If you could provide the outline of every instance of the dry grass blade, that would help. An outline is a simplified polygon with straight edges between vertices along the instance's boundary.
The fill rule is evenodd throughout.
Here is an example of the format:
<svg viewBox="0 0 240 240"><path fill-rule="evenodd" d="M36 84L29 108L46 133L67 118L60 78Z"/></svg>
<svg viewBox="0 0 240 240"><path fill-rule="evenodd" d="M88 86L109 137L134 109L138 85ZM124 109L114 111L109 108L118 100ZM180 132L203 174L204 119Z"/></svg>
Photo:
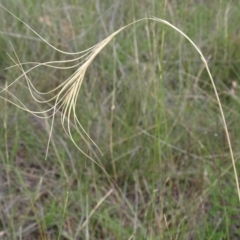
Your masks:
<svg viewBox="0 0 240 240"><path fill-rule="evenodd" d="M87 217L87 218L80 227L77 232L83 231L82 230L88 223L93 214L94 214L101 205L110 195L113 191L113 189L110 189L103 198L100 199L96 205L91 211Z"/></svg>
<svg viewBox="0 0 240 240"><path fill-rule="evenodd" d="M35 115L43 114L50 111L54 112L48 117L52 117L52 123L50 133L50 137L51 137L55 115L62 107L61 120L64 130L77 148L86 156L96 163L103 169L100 165L84 152L81 149L74 140L72 133L70 121L71 121L72 117L75 125L74 131L75 129L87 143L88 138L97 148L97 146L82 126L77 116L76 111L77 100L84 78L86 71L95 58L112 39L123 30L141 21L154 21L162 23L168 26L176 31L190 42L190 43L199 54L205 66L212 84L218 104L226 135L230 153L235 179L239 201L240 203L240 192L236 167L232 147L224 114L217 90L206 60L201 51L197 46L188 36L175 26L165 20L154 17L140 19L125 26L116 31L96 45L84 51L73 53L65 52L53 46L43 38L27 24L1 5L0 6L15 18L20 21L53 49L61 53L71 55L81 55L71 60L72 62L81 60L81 65L72 76L71 76L60 85L51 91L44 93L39 93L26 75L31 71L40 66L52 67L64 69L64 68L55 66L59 63L64 63L64 61L57 62L35 63L36 65L29 70L25 72L23 68L23 64L17 64L16 61L14 66L19 67L23 73L22 75L6 88L1 91L7 91L12 84L24 76L27 82L31 94L34 100L41 103L45 103L55 99L55 103L53 107L43 112L34 112L29 109L20 102L22 106L15 105ZM51 93L55 93L54 97L42 102L37 100L34 94L48 94ZM75 67L79 65L77 64L72 66ZM48 142L47 153L48 151L49 144Z"/></svg>

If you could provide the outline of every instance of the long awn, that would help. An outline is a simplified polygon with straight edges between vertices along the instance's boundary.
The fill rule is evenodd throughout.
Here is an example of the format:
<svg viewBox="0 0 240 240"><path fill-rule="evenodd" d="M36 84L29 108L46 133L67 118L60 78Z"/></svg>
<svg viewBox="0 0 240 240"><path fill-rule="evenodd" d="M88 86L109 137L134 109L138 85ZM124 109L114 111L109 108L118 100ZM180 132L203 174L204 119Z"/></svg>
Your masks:
<svg viewBox="0 0 240 240"><path fill-rule="evenodd" d="M61 122L64 130L77 148L86 156L93 161L105 171L103 167L81 149L73 139L71 127L71 120L73 117L74 128L81 136L87 144L87 138L97 147L97 149L101 152L97 145L90 137L81 124L76 114L77 99L83 82L86 71L95 58L102 50L114 37L125 29L141 21L154 21L162 23L168 26L176 31L190 42L190 43L198 53L205 66L211 82L218 104L225 131L234 173L238 196L240 203L240 192L238 178L232 146L222 106L217 89L215 84L206 59L199 48L197 46L184 32L167 21L159 18L153 17L143 18L135 21L119 29L97 44L83 51L74 53L70 52L66 52L59 49L50 44L48 41L43 38L34 30L31 27L0 4L0 6L16 19L21 22L27 27L49 46L58 52L69 55L79 56L67 61L55 61L42 63L34 62L22 63L14 61L15 64L9 68L15 67L19 67L23 73L9 85L1 90L0 92L9 91L9 87L23 77L25 77L30 93L34 100L40 103L48 103L53 100L55 101L54 105L47 110L38 112L30 110L18 99L12 95L20 104L20 105L1 96L0 97L10 102L20 108L41 118L52 117L52 121L47 148L46 155L47 156L56 113L62 108L61 117ZM78 68L73 74L57 87L47 92L39 92L33 85L27 75L31 71L40 66L44 66L53 68L66 69L66 70L71 68L78 67ZM55 93L55 96L43 101L36 98L35 95L45 95ZM78 62L74 65L69 67L60 67L56 64L68 63L72 62ZM27 71L24 71L23 67L26 63L35 65ZM50 112L51 114L45 115Z"/></svg>

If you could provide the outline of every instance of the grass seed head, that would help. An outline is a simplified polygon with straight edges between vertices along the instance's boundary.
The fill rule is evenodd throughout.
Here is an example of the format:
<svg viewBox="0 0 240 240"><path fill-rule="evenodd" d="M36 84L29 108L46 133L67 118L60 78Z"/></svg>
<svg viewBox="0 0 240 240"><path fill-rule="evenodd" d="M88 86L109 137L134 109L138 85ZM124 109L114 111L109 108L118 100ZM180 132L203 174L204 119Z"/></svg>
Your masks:
<svg viewBox="0 0 240 240"><path fill-rule="evenodd" d="M71 60L65 61L56 61L40 63L38 62L21 63L18 58L15 51L15 54L17 61L13 60L15 64L9 68L17 67L23 72L19 77L6 87L1 89L0 93L7 91L18 103L7 100L16 106L32 114L37 117L44 118L48 118L52 117L52 122L50 130L49 139L46 154L47 155L53 128L55 116L57 113L61 113L61 122L65 132L77 148L86 156L97 164L105 171L104 168L82 150L75 141L72 134L72 128L79 134L88 145L88 139L95 145L100 152L100 150L88 134L84 129L76 113L77 100L87 70L95 58L114 37L125 29L141 21L152 21L159 22L166 25L176 31L190 42L190 43L198 53L205 66L211 82L218 104L227 138L236 184L239 200L240 202L240 192L238 179L232 147L223 110L213 78L209 69L207 61L201 51L193 41L183 32L178 28L167 21L154 17L145 18L137 20L119 29L97 44L83 51L74 53L62 51L51 44L28 25L0 4L0 6L4 9L16 19L21 22L50 47L60 53L69 55L78 56ZM39 92L34 86L28 77L28 73L41 66L44 66L52 68L63 69L68 69L78 67L78 68L73 74L57 87L47 92ZM9 88L15 83L23 77L25 78L29 91L34 101L43 104L48 104L54 100L54 105L43 111L33 111L23 104L19 99L9 92ZM70 63L77 62L69 67L60 67L59 64ZM31 64L34 66L25 72L24 65ZM41 100L36 97L42 95L43 95L45 100ZM47 99L47 95L54 94L54 96ZM1 98L6 100L4 97L0 96Z"/></svg>

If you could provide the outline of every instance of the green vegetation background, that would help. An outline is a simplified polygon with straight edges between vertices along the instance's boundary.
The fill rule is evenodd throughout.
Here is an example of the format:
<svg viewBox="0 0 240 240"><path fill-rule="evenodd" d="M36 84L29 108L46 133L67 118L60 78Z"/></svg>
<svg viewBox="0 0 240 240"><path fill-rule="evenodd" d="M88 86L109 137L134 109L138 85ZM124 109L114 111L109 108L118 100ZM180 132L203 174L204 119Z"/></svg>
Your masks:
<svg viewBox="0 0 240 240"><path fill-rule="evenodd" d="M13 95L17 96L26 106L35 111L41 111L54 104L44 105L34 102L28 90L24 77L9 88L9 92L1 92L0 113L0 239L112 239L188 239L240 239L240 207L229 152L219 111L210 81L199 56L188 42L171 29L159 23L144 21L123 31L101 52L88 69L78 98L77 114L84 128L103 152L103 157L93 146L89 147L76 132L73 137L79 146L96 161L104 167L114 182L94 163L79 152L66 135L61 125L60 114L56 117L47 160L45 156L51 120L36 118L4 100L14 100ZM29 25L44 38L61 50L72 52L84 50L96 44L121 27L139 18L154 16L165 19L186 33L200 48L207 59L221 99L226 117L238 170L239 160L240 126L239 122L240 102L239 94L240 68L240 2L223 0L174 0L103 1L97 0L80 1L74 0L20 1L8 0L0 3ZM15 50L20 62L41 62L72 59L71 57L57 52L49 47L24 25L0 7L0 88L12 83L22 72L17 68L4 69L14 64L9 55L16 61ZM40 67L27 74L39 91L47 91L59 85L77 69L64 70ZM24 65L25 72L32 65Z"/></svg>

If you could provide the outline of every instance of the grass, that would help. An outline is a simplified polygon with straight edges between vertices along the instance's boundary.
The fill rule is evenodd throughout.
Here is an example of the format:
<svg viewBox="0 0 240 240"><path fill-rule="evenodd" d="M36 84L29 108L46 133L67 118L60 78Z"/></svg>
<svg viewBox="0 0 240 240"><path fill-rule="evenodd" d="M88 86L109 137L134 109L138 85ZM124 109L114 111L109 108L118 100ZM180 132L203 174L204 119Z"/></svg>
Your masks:
<svg viewBox="0 0 240 240"><path fill-rule="evenodd" d="M158 23L147 21L133 26L120 33L96 58L87 69L80 93L76 99L76 114L83 127L102 152L103 157L92 142L84 139L73 128L71 137L87 156L77 150L61 126L61 115L57 113L49 144L47 161L45 157L48 136L51 131L51 121L45 118L38 118L26 113L3 99L0 103L2 120L0 162L0 198L1 202L0 223L0 238L5 239L238 239L240 235L239 224L239 202L233 165L219 107L205 67L196 52L183 37L169 28ZM127 3L123 1L118 3L92 1L78 5L77 1L69 1L67 5L60 1L53 0L34 4L28 1L15 2L11 1L4 6L30 26L53 45L66 52L78 52L96 44L124 25L150 14L167 20L187 34L200 48L209 62L209 66L215 82L226 118L235 158L236 169L238 169L239 113L238 81L239 77L239 38L236 26L239 21L239 9L236 1L229 5L227 1L196 2L187 0L178 5L176 1ZM4 10L0 9L4 20L1 26L1 69L7 68L17 62L71 61L72 57L55 51L49 47L20 22ZM39 91L48 91L58 86L73 73L75 69L58 69L41 66L28 73L28 77ZM26 107L37 112L45 111L56 103L52 100L45 106L33 101L23 78L0 95L4 98L15 102L13 95L22 101ZM1 72L1 88L10 84L24 71L15 67ZM105 168L106 173L93 162L89 157ZM32 64L23 66L25 72L31 68ZM47 100L46 96L34 95L42 100ZM69 123L74 125L74 117L69 117ZM11 57L7 59L6 50Z"/></svg>

